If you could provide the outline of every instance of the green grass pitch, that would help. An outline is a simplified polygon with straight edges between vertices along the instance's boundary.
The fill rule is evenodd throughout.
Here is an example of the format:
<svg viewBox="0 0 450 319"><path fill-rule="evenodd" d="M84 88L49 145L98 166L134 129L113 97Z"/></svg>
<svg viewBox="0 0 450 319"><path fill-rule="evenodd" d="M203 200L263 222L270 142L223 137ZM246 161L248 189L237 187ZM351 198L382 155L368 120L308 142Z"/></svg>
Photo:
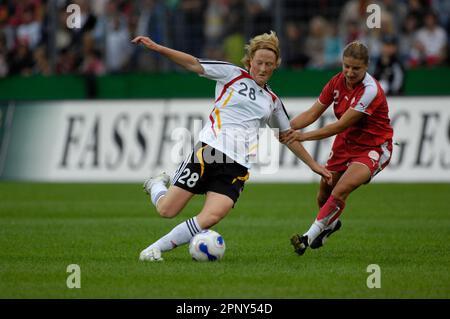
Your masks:
<svg viewBox="0 0 450 319"><path fill-rule="evenodd" d="M214 228L224 236L227 247L224 260L214 263L198 263L190 259L186 245L164 254L164 263L144 263L137 260L140 251L182 221L196 214L202 206L203 196L197 196L176 219L167 220L159 217L138 184L49 184L1 182L0 190L0 298L255 298L259 299L272 298L450 298L450 184L372 184L361 188L351 195L342 217L343 227L319 250L307 250L304 256L297 256L288 242L293 233L306 231L316 214L315 196L318 184L248 184L238 203L226 219ZM68 289L66 285L68 264L79 264L81 271L81 289ZM381 270L381 288L368 289L366 282L370 274L366 268L371 264L378 264Z"/></svg>

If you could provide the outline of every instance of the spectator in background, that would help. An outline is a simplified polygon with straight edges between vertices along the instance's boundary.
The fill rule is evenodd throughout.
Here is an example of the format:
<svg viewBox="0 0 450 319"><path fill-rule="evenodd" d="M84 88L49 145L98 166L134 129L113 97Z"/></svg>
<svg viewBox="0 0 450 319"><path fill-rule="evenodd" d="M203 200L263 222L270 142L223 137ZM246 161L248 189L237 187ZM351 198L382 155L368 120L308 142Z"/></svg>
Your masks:
<svg viewBox="0 0 450 319"><path fill-rule="evenodd" d="M272 27L272 17L271 12L272 0L246 0L246 7L247 17L245 34L249 37L253 37L255 35L270 31Z"/></svg>
<svg viewBox="0 0 450 319"><path fill-rule="evenodd" d="M102 60L102 56L101 52L97 49L91 49L87 54L81 66L81 73L87 75L102 75L105 73L106 69Z"/></svg>
<svg viewBox="0 0 450 319"><path fill-rule="evenodd" d="M327 19L331 17L335 18L337 15L337 13L342 6L345 0L327 0L323 1L299 0L275 0L274 3L281 2L281 6L284 13L284 19L292 21L292 20L299 21L308 21L311 17L319 15L326 17Z"/></svg>
<svg viewBox="0 0 450 319"><path fill-rule="evenodd" d="M83 38L84 34L93 30L97 22L97 17L92 13L91 8L91 3L86 0L71 0L76 4L80 6L81 19L81 28L76 28L72 29L72 39L71 48L78 50L77 54L81 54ZM65 27L65 22L64 25Z"/></svg>
<svg viewBox="0 0 450 319"><path fill-rule="evenodd" d="M407 10L409 15L414 15L418 21L418 25L422 25L422 18L426 13L428 4L426 2L429 0L408 0L407 6Z"/></svg>
<svg viewBox="0 0 450 319"><path fill-rule="evenodd" d="M373 28L369 29L365 34L365 36L361 39L364 44L368 47L370 54L369 59L373 61L377 61L381 55L382 39L383 35L394 36L396 34L395 30L394 17L387 11L381 14L381 19L380 23L382 28ZM369 67L369 72L372 73L373 69Z"/></svg>
<svg viewBox="0 0 450 319"><path fill-rule="evenodd" d="M55 47L58 52L60 52L65 48L69 47L72 42L72 30L66 27L66 22L69 15L66 11L64 7L60 7L58 14L57 29L53 32L55 32Z"/></svg>
<svg viewBox="0 0 450 319"><path fill-rule="evenodd" d="M404 83L404 68L398 56L398 41L396 37L391 35L384 36L380 58L376 62L375 66L374 77L378 80L386 95L402 95Z"/></svg>
<svg viewBox="0 0 450 319"><path fill-rule="evenodd" d="M323 68L325 65L325 43L327 38L328 26L327 21L323 17L319 16L315 16L310 20L309 27L309 32L305 42L305 52L309 59L307 66L308 68L319 69Z"/></svg>
<svg viewBox="0 0 450 319"><path fill-rule="evenodd" d="M137 25L134 34L145 34L154 39L159 43L166 43L167 28L165 18L167 15L166 7L157 0L141 0L138 9ZM163 61L159 55L154 53L150 55L148 52L144 52L144 48L138 46L133 48L132 47L133 55L133 64L135 61L135 69L144 71L150 71L161 70L165 63Z"/></svg>
<svg viewBox="0 0 450 319"><path fill-rule="evenodd" d="M302 28L297 22L293 21L288 21L285 25L285 37L286 39L283 43L282 51L283 55L283 60L285 64L288 68L295 69L301 69L305 67L308 62L309 58L304 51L304 44L305 40L304 33Z"/></svg>
<svg viewBox="0 0 450 319"><path fill-rule="evenodd" d="M203 35L204 17L204 13L207 5L206 0L180 0L175 13L174 30L173 34L175 42L175 47L181 51L185 51L195 56L203 56L204 34Z"/></svg>
<svg viewBox="0 0 450 319"><path fill-rule="evenodd" d="M18 60L26 61L9 53L18 51L17 39L29 46L33 57L32 73L41 72L47 73L47 65L59 64L58 72L81 72L85 61L89 55L89 66L100 57L107 72L140 71L147 72L168 70L171 64L156 54L142 54L142 48L126 47L119 45L136 34L145 34L159 42L193 54L219 60L228 60L239 65L246 40L253 35L262 33L272 28L280 27L287 41L283 41L284 67L297 68L309 67L314 68L333 68L340 64L340 52L345 44L358 39L368 46L372 61L378 61L381 53L381 35L394 34L398 36L398 54L405 67L430 66L441 65L449 62L450 48L447 44L450 40L450 0L376 0L332 0L320 1L296 0L175 0L55 0L58 13L55 31L52 27L53 0L0 0L0 31L5 39L0 57L0 74L12 72L17 73ZM367 5L372 3L380 5L382 12L382 29L367 29ZM70 29L66 27L67 5L73 3L81 6L81 29ZM89 32L95 39L94 49L85 55L83 51L83 38ZM63 56L53 61L53 52L64 52L65 59L68 51L72 52L67 66L62 65ZM315 21L311 25L311 33L306 42L307 21ZM325 35L319 35L322 31L312 31L324 28L320 24L327 25ZM436 14L433 20L426 11L432 8ZM54 43L55 47L39 48ZM324 20L317 24L319 14ZM369 73L374 71L372 63ZM120 22L115 21L118 14Z"/></svg>
<svg viewBox="0 0 450 319"><path fill-rule="evenodd" d="M207 7L205 11L205 17L204 32L207 44L214 46L219 45L224 33L226 21L227 7L222 0L209 0Z"/></svg>
<svg viewBox="0 0 450 319"><path fill-rule="evenodd" d="M7 76L7 75L9 71L9 67L7 61L8 52L6 42L6 37L4 33L0 29L0 78Z"/></svg>
<svg viewBox="0 0 450 319"><path fill-rule="evenodd" d="M438 25L437 17L435 13L430 11L424 16L424 26L417 31L414 44L414 52L412 55L411 65L416 66L420 65L433 66L442 64L445 61L446 55L447 35L444 29Z"/></svg>
<svg viewBox="0 0 450 319"><path fill-rule="evenodd" d="M130 59L132 48L129 42L130 36L126 21L119 13L112 16L110 21L108 21L108 25L106 37L105 56L107 72L114 73L125 71L128 65Z"/></svg>
<svg viewBox="0 0 450 319"><path fill-rule="evenodd" d="M337 25L332 25L329 29L328 35L325 40L324 58L325 68L336 68L340 67L341 61L341 53L344 47L342 38L339 35L338 29Z"/></svg>
<svg viewBox="0 0 450 319"><path fill-rule="evenodd" d="M95 41L93 37L90 33L86 33L83 37L83 60L80 66L80 73L86 75L101 75L106 72L106 68L102 60L102 56L100 50L95 47Z"/></svg>
<svg viewBox="0 0 450 319"><path fill-rule="evenodd" d="M398 34L400 31L402 27L402 23L405 19L408 13L406 4L400 1L396 0L382 0L380 3L382 10L382 16L386 11L391 17L395 17L395 19L392 19L393 27L393 33Z"/></svg>
<svg viewBox="0 0 450 319"><path fill-rule="evenodd" d="M9 53L8 63L9 67L9 75L32 75L33 64L34 65L32 52L29 47L28 43L24 40L17 40L16 46L14 50Z"/></svg>
<svg viewBox="0 0 450 319"><path fill-rule="evenodd" d="M5 47L8 52L13 49L14 45L15 37L15 28L10 22L11 18L10 17L10 7L8 3L4 3L0 1L0 32L4 38L4 43Z"/></svg>
<svg viewBox="0 0 450 319"><path fill-rule="evenodd" d="M118 17L120 27L128 29L128 26L132 17L132 7L130 2L126 0L109 0L105 2L105 6L103 10L101 15L95 17L96 21L92 28L88 30L93 36L98 47L99 48L105 49L106 43L106 38L109 31L114 28L114 20L117 15ZM98 7L96 10L99 11ZM91 5L95 7L92 3Z"/></svg>
<svg viewBox="0 0 450 319"><path fill-rule="evenodd" d="M35 8L37 10L33 13L39 14L41 13L42 5L42 0L13 0L11 1L7 1L7 11L9 12L8 23L9 24L15 27L17 27L26 22L25 14L30 8L34 11ZM33 14L32 21L36 18Z"/></svg>
<svg viewBox="0 0 450 319"><path fill-rule="evenodd" d="M48 59L47 58L46 47L45 45L41 45L35 49L33 53L33 57L35 62L33 70L33 73L47 76L51 74L51 71Z"/></svg>
<svg viewBox="0 0 450 319"><path fill-rule="evenodd" d="M209 0L205 13L204 36L205 34L205 55L215 60L224 60L224 55L222 47L223 39L225 35L226 25L226 20L228 12L228 7L223 0Z"/></svg>
<svg viewBox="0 0 450 319"><path fill-rule="evenodd" d="M344 43L348 43L359 40L363 39L365 33L362 31L359 20L348 20L344 28L341 24L340 27L341 31L340 32L341 36L344 41ZM346 31L342 31L342 29L344 30Z"/></svg>
<svg viewBox="0 0 450 319"><path fill-rule="evenodd" d="M371 3L367 0L351 0L346 2L344 6L342 7L338 22L339 28L339 35L343 40L345 45L346 44L356 40L360 40L363 36L366 28L365 24L366 10L367 6Z"/></svg>
<svg viewBox="0 0 450 319"><path fill-rule="evenodd" d="M410 67L411 56L411 52L418 27L418 21L416 16L412 14L408 14L403 24L401 31L401 36L399 40L399 56L401 61L404 61L406 67Z"/></svg>
<svg viewBox="0 0 450 319"><path fill-rule="evenodd" d="M68 47L61 49L59 53L58 54L56 64L56 73L59 74L71 74L75 73L79 64L79 59L74 51L69 48L71 47Z"/></svg>
<svg viewBox="0 0 450 319"><path fill-rule="evenodd" d="M227 27L225 31L224 43L223 44L224 55L224 59L236 65L241 65L241 58L245 53L244 49L245 43L244 30L244 26L245 4L243 0L229 0L228 4L229 8L227 16Z"/></svg>
<svg viewBox="0 0 450 319"><path fill-rule="evenodd" d="M450 22L450 2L447 0L431 0L432 6L433 11L437 13L439 22L445 28Z"/></svg>
<svg viewBox="0 0 450 319"><path fill-rule="evenodd" d="M236 65L241 65L240 57L242 56L243 49L242 49L245 44L245 39L242 33L236 30L237 31L232 33L225 37L223 46L224 54L225 59L230 62Z"/></svg>
<svg viewBox="0 0 450 319"><path fill-rule="evenodd" d="M105 11L106 5L109 0L95 0L91 2L91 9L94 16L99 17L105 14Z"/></svg>
<svg viewBox="0 0 450 319"><path fill-rule="evenodd" d="M447 60L447 64L450 64L450 45L448 45L449 42L450 44L450 1L446 0L432 0L432 7L434 11L438 14L439 18L439 23L444 29L447 35L447 52L446 54Z"/></svg>
<svg viewBox="0 0 450 319"><path fill-rule="evenodd" d="M42 31L42 26L41 19L38 14L38 9L35 4L30 4L25 7L22 18L21 24L17 28L17 39L23 43L27 43L30 49L33 50L39 43L41 39Z"/></svg>

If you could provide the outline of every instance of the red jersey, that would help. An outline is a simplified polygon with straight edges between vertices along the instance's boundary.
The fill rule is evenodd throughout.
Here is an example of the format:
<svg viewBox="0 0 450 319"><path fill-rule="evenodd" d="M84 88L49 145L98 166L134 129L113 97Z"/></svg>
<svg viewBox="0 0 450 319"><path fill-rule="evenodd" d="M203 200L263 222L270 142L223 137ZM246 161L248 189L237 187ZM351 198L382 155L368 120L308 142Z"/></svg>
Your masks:
<svg viewBox="0 0 450 319"><path fill-rule="evenodd" d="M386 141L392 139L393 131L390 121L387 101L383 90L377 80L367 73L362 81L352 90L346 86L344 74L340 72L331 79L323 89L319 97L319 102L323 105L329 106L333 103L335 116L339 119L346 112L348 108L352 108L367 115L354 125L349 127L344 131L338 134L346 141L353 144L373 146L380 145Z"/></svg>

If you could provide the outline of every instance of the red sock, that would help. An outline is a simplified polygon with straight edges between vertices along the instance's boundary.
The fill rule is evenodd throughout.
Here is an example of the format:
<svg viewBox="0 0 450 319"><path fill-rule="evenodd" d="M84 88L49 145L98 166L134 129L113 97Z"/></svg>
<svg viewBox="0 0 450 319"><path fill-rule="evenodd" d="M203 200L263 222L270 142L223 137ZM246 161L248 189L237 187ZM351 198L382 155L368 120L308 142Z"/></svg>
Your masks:
<svg viewBox="0 0 450 319"><path fill-rule="evenodd" d="M345 207L345 202L335 198L332 195L328 198L327 202L323 205L318 214L316 218L317 221L320 222L326 226L327 226L334 222L340 215Z"/></svg>

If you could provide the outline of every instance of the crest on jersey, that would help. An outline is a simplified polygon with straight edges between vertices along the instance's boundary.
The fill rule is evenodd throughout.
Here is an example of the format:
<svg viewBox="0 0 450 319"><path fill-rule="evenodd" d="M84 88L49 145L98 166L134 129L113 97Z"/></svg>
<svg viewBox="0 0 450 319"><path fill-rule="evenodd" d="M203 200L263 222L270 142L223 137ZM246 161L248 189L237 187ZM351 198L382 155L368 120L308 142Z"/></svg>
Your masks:
<svg viewBox="0 0 450 319"><path fill-rule="evenodd" d="M368 154L369 158L370 158L375 161L378 161L380 157L380 156L378 152L374 150L371 150Z"/></svg>

